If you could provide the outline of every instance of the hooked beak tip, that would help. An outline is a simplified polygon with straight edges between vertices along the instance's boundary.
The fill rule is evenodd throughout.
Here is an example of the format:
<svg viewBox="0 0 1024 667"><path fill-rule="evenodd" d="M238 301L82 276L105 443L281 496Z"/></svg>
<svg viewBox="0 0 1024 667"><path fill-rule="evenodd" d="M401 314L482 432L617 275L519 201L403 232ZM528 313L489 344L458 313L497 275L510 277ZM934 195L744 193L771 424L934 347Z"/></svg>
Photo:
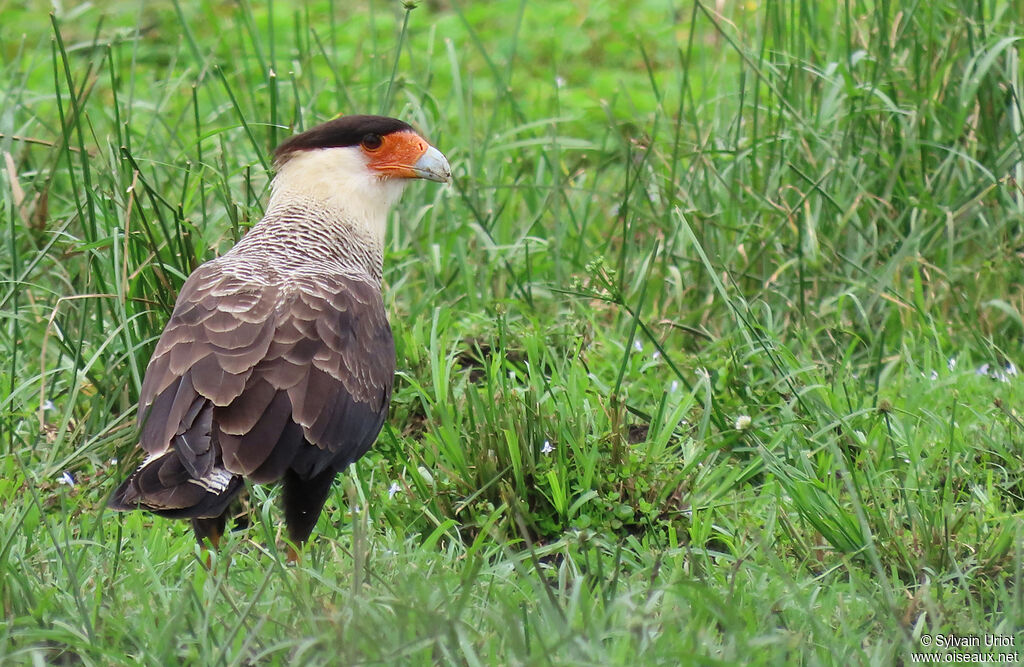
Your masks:
<svg viewBox="0 0 1024 667"><path fill-rule="evenodd" d="M444 155L437 149L429 145L427 149L412 167L412 169L417 178L436 182L449 183L452 181L450 165Z"/></svg>

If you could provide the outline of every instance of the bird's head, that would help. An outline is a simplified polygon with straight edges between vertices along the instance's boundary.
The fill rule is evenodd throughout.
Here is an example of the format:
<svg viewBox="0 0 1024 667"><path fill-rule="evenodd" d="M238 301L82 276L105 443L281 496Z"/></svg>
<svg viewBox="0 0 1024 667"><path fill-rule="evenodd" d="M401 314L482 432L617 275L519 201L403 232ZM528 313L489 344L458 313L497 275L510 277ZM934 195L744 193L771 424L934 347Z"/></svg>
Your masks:
<svg viewBox="0 0 1024 667"><path fill-rule="evenodd" d="M289 201L316 201L356 222L364 224L381 235L388 211L411 180L418 179L440 182L451 182L451 171L448 161L440 151L432 146L408 124L397 119L381 116L354 115L339 117L285 140L277 149L274 156L276 175L272 184L271 206L285 204Z"/></svg>

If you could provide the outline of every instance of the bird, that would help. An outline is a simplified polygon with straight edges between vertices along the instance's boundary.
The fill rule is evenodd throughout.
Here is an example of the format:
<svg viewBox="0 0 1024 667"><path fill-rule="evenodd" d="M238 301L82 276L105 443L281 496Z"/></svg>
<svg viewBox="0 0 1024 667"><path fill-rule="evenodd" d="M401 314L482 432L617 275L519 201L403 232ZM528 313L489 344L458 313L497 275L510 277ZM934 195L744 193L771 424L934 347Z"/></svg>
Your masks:
<svg viewBox="0 0 1024 667"><path fill-rule="evenodd" d="M219 547L232 502L248 481L259 484L279 483L282 488L284 520L289 539L288 559L293 562L313 531L337 474L369 451L382 428L388 412L396 363L394 341L381 293L386 219L408 183L415 179L451 183L451 170L447 158L406 122L383 116L346 114L283 140L274 153L271 192L265 214L228 252L199 266L185 281L147 367L138 402L138 445L147 456L110 496L107 506L117 511L144 510L166 518L189 519L198 544Z"/></svg>

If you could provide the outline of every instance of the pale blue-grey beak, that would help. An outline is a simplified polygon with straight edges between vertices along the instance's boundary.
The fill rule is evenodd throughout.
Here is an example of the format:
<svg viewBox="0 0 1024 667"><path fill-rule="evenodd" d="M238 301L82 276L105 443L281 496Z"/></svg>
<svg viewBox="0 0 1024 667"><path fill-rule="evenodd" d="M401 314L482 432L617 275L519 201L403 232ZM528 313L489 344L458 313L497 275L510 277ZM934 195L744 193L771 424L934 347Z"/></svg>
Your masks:
<svg viewBox="0 0 1024 667"><path fill-rule="evenodd" d="M443 154L439 150L429 145L425 152L411 168L417 177L431 181L447 183L451 181L451 171L449 163Z"/></svg>

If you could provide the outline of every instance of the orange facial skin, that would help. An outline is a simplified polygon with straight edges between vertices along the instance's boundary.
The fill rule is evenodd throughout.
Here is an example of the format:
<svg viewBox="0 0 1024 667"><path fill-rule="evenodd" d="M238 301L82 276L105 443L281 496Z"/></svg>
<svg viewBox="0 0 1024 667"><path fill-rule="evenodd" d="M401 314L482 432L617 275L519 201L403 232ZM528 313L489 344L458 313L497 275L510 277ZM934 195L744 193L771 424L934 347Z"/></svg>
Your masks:
<svg viewBox="0 0 1024 667"><path fill-rule="evenodd" d="M429 148L429 144L418 134L412 131L399 131L380 136L380 145L375 148L364 141L360 148L370 157L368 166L386 176L400 178L416 178L420 176L414 171L414 166Z"/></svg>

